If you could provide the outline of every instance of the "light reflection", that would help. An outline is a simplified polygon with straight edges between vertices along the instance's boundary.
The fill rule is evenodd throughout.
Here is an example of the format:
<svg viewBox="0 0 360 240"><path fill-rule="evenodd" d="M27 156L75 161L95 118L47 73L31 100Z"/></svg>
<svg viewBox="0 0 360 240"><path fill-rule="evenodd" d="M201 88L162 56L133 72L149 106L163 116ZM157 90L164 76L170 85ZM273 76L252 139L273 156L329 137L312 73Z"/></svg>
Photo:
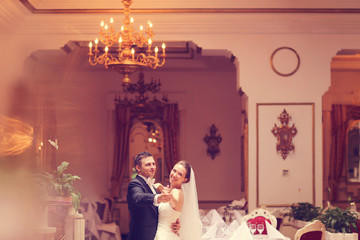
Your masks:
<svg viewBox="0 0 360 240"><path fill-rule="evenodd" d="M19 120L0 115L0 155L6 156L9 155L17 155L22 153L32 145L33 137L33 127Z"/></svg>

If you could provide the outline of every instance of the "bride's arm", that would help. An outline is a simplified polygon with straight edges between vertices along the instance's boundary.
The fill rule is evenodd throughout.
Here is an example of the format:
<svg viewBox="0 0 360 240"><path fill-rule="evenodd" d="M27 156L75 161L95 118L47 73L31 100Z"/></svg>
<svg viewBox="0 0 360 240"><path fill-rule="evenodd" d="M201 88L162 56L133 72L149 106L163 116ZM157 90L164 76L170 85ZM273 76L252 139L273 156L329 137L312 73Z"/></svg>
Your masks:
<svg viewBox="0 0 360 240"><path fill-rule="evenodd" d="M181 211L183 203L183 194L182 190L174 188L171 192L171 197L172 195L170 202L170 206L171 204L172 208L178 211Z"/></svg>

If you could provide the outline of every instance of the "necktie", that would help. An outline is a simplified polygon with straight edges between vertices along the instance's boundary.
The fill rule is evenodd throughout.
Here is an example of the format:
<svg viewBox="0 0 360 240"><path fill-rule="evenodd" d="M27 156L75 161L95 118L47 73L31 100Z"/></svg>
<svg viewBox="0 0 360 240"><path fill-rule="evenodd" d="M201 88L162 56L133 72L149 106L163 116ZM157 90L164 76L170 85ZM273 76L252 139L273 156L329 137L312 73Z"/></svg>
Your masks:
<svg viewBox="0 0 360 240"><path fill-rule="evenodd" d="M152 179L150 176L147 180L147 184L148 184L151 190L154 194L156 194L155 189L154 191L153 184L155 183L155 179Z"/></svg>
<svg viewBox="0 0 360 240"><path fill-rule="evenodd" d="M147 179L147 183L150 187L151 186L155 183L155 179L154 179L150 177Z"/></svg>

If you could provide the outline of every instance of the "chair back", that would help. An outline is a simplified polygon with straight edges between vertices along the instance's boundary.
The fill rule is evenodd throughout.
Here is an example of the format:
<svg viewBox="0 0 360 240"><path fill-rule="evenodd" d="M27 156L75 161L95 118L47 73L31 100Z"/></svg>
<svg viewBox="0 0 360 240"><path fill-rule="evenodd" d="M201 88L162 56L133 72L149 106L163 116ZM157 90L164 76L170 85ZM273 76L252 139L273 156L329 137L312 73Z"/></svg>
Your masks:
<svg viewBox="0 0 360 240"><path fill-rule="evenodd" d="M316 220L306 225L302 228L297 230L294 240L324 240L325 238L325 233L326 229L323 223L320 220Z"/></svg>
<svg viewBox="0 0 360 240"><path fill-rule="evenodd" d="M261 208L259 208L254 210L249 214L245 215L241 220L241 223L245 222L249 224L256 224L254 225L263 224L264 226L264 231L261 233L263 234L267 234L266 224L265 221L266 221L272 225L275 229L277 226L277 221L276 217L271 214L268 210ZM256 230L254 234L258 234L260 233Z"/></svg>

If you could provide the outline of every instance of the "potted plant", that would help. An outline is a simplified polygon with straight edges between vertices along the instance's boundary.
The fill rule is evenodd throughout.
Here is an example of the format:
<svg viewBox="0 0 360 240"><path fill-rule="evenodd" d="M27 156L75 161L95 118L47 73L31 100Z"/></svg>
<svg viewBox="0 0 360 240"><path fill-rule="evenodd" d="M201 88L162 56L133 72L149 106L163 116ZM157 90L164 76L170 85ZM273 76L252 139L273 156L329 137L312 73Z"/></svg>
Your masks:
<svg viewBox="0 0 360 240"><path fill-rule="evenodd" d="M65 173L65 171L68 167L69 163L65 161L63 161L52 174L48 173L38 174L40 182L48 197L51 201L58 201L55 199L59 197L63 199L66 199L70 201L76 212L80 204L81 195L74 185L75 180L80 180L81 178L76 175L72 175L68 173Z"/></svg>
<svg viewBox="0 0 360 240"><path fill-rule="evenodd" d="M325 225L327 232L325 233L329 236L326 238L330 240L335 239L358 239L357 228L357 223L358 219L356 214L348 208L344 210L337 207L332 207L325 210L322 215L317 218Z"/></svg>
<svg viewBox="0 0 360 240"><path fill-rule="evenodd" d="M306 202L298 202L300 203L292 204L292 205L289 212L284 215L288 216L290 222L293 226L297 228L301 228L303 227L309 222L316 218L320 215L322 211L320 207L316 207L310 203Z"/></svg>
<svg viewBox="0 0 360 240"><path fill-rule="evenodd" d="M68 168L69 162L63 161L57 168L53 173L36 174L43 197L45 205L44 210L44 226L56 227L55 239L62 239L65 235L65 221L66 217L70 214L74 216L76 215L80 204L81 195L74 185L75 180L79 180L81 178L78 176L69 174L64 171Z"/></svg>

